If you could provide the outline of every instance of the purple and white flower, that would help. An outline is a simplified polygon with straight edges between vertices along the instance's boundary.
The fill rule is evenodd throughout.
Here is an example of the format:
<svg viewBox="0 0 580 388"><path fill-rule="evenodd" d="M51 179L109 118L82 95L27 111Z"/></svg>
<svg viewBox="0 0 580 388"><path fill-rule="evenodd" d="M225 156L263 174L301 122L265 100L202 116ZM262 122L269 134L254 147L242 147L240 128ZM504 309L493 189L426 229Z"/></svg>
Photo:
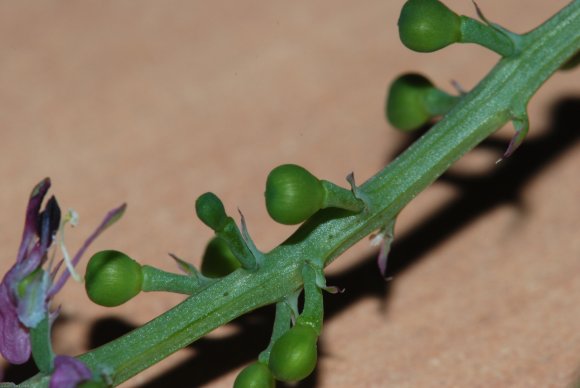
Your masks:
<svg viewBox="0 0 580 388"><path fill-rule="evenodd" d="M16 262L5 275L0 284L0 352L9 363L22 364L30 358L31 352L30 331L46 318L53 320L58 312L50 312L50 303L55 294L62 288L71 274L70 269L75 266L91 243L109 226L121 217L125 209L125 204L109 212L99 226L89 237L57 277L63 261L55 265L49 257L49 252L57 236L58 231L62 228L60 208L54 196L49 199L42 210L42 203L50 187L50 178L45 178L32 191L27 208L22 241L16 257Z"/></svg>

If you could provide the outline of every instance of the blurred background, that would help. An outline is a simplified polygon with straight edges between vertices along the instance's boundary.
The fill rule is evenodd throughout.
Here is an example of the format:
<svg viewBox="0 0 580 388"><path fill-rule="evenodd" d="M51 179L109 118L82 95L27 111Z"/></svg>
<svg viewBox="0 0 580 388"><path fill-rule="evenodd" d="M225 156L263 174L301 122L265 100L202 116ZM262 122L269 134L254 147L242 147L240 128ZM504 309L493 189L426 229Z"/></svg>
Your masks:
<svg viewBox="0 0 580 388"><path fill-rule="evenodd" d="M303 165L319 177L339 183L353 170L358 182L366 181L414 140L390 128L382 113L387 85L402 72L421 72L450 93L452 80L471 90L498 60L497 55L472 45L457 45L432 54L412 53L399 42L396 24L403 1L336 1L298 2L251 0L238 2L220 1L58 2L2 2L0 6L0 268L3 274L13 263L20 239L27 197L36 182L49 175L62 209L73 208L80 214L80 225L66 233L69 250L75 251L108 210L127 201L126 216L95 243L79 267L82 274L89 256L99 249L118 249L143 263L177 271L168 251L197 264L212 232L194 217L194 200L208 190L220 196L232 216L241 208L257 246L266 251L281 243L295 228L274 224L265 211L263 196L265 178L272 168L285 162ZM579 146L580 72L557 73L529 104L531 128L528 140L510 159L495 165L513 132L510 125L457 163L443 179L418 197L399 217L390 268L392 280L385 284L374 265L375 252L365 239L328 268L330 284L346 288L345 294L327 296L328 313L321 344L320 362L316 373L300 387L408 387L495 386L524 387L569 386L580 366L580 285L576 275L580 270ZM268 342L272 310L266 308L221 329L128 382L123 386L229 387L242 367L256 358ZM123 306L109 309L91 304L81 285L71 281L58 296L55 305L62 303L61 317L54 330L57 353L77 355L161 314L183 299L180 295L143 294ZM480 0L478 4L489 19L516 32L527 32L569 2L560 0ZM458 13L476 16L471 2L462 0L445 2ZM8 368L6 379L20 380L35 372L28 366Z"/></svg>

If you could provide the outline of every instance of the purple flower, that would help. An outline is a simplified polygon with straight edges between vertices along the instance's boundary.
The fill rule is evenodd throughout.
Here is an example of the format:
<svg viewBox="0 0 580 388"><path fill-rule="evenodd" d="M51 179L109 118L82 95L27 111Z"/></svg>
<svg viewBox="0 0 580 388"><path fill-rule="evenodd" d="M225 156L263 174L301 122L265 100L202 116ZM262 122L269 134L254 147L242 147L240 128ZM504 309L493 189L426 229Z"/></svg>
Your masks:
<svg viewBox="0 0 580 388"><path fill-rule="evenodd" d="M54 364L55 367L50 380L49 388L75 388L78 384L91 379L92 378L92 374L89 368L79 360L69 356L56 356Z"/></svg>
<svg viewBox="0 0 580 388"><path fill-rule="evenodd" d="M48 260L48 253L61 226L61 211L55 198L51 197L41 211L42 202L50 186L50 178L45 178L32 191L27 208L22 241L14 265L5 275L0 285L0 353L12 364L22 364L30 358L31 350L29 331L47 317L54 319L57 313L50 313L49 306L53 297L64 285L71 273L65 268L56 281L56 276L62 261L52 268L52 260ZM72 266L76 265L87 248L105 229L121 217L125 209L125 204L118 208L110 211L100 225L86 241L71 261ZM46 269L42 267L47 263Z"/></svg>

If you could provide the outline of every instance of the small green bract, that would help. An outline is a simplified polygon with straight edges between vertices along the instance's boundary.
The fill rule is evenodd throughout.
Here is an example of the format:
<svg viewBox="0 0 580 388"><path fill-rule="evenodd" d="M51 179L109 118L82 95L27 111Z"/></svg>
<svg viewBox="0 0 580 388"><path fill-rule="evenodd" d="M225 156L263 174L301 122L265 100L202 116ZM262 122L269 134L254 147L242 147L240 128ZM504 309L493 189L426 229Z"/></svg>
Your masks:
<svg viewBox="0 0 580 388"><path fill-rule="evenodd" d="M310 217L322 207L325 194L325 191L320 181L313 175L302 167L292 164L285 164L277 167L271 171L267 179L265 195L267 211L274 220L280 223L290 225L301 223Z"/></svg>
<svg viewBox="0 0 580 388"><path fill-rule="evenodd" d="M111 250L107 250L98 252L92 256L88 264L85 279L85 287L87 294L92 301L97 304L108 307L112 307L120 305L137 295L141 290L143 279L141 265L122 252Z"/></svg>
<svg viewBox="0 0 580 388"><path fill-rule="evenodd" d="M317 358L317 335L314 329L308 326L297 324L276 341L270 354L269 367L276 379L285 382L294 382L302 380L311 374L316 366Z"/></svg>
<svg viewBox="0 0 580 388"><path fill-rule="evenodd" d="M402 9L398 23L400 39L405 46L412 50L420 52L430 52L438 50L451 44L459 41L461 36L460 17L439 1L435 0L410 0L405 3Z"/></svg>

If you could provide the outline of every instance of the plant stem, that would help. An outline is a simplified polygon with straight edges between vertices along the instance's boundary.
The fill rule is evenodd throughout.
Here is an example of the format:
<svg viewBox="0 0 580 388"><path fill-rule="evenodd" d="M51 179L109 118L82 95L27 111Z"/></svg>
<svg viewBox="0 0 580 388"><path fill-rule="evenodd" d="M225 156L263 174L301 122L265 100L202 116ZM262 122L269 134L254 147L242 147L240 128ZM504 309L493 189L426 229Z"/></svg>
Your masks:
<svg viewBox="0 0 580 388"><path fill-rule="evenodd" d="M195 294L164 314L126 335L79 357L94 371L106 373L114 384L119 384L146 368L231 320L258 307L278 302L302 287L301 271L305 260L321 260L327 265L353 244L389 223L407 203L427 187L459 158L507 122L526 105L533 94L558 68L580 48L580 0L575 0L536 30L522 36L521 51L512 57L502 59L474 90L463 97L440 122L383 170L358 188L368 198L368 208L357 214L337 209L326 209L318 213L299 228L289 239L267 254L263 266L256 271L238 270ZM46 386L48 376L38 375L27 382Z"/></svg>
<svg viewBox="0 0 580 388"><path fill-rule="evenodd" d="M190 295L199 290L202 285L200 281L195 277L167 272L144 264L142 267L143 276L144 280L143 281L142 290L146 292L159 291L179 293L183 294Z"/></svg>
<svg viewBox="0 0 580 388"><path fill-rule="evenodd" d="M291 326L292 311L289 306L285 301L281 301L276 304L276 310L272 333L270 341L266 349L260 353L259 358L258 356L259 361L267 365L269 360L270 353L273 346L277 339L279 338L289 330Z"/></svg>
<svg viewBox="0 0 580 388"><path fill-rule="evenodd" d="M38 325L38 326L30 330L30 337L32 345L32 355L35 363L41 372L48 373L53 369L54 361L54 354L51 341L51 327L50 320L47 313L47 315Z"/></svg>
<svg viewBox="0 0 580 388"><path fill-rule="evenodd" d="M364 209L365 205L363 201L355 197L352 191L339 186L331 182L325 180L321 180L321 184L323 185L325 191L325 195L323 203L323 207L326 208L334 207L355 212L359 212Z"/></svg>
<svg viewBox="0 0 580 388"><path fill-rule="evenodd" d="M461 16L461 43L475 43L485 47L505 57L508 57L514 54L516 49L514 42L508 36L486 24L480 22L469 17Z"/></svg>

